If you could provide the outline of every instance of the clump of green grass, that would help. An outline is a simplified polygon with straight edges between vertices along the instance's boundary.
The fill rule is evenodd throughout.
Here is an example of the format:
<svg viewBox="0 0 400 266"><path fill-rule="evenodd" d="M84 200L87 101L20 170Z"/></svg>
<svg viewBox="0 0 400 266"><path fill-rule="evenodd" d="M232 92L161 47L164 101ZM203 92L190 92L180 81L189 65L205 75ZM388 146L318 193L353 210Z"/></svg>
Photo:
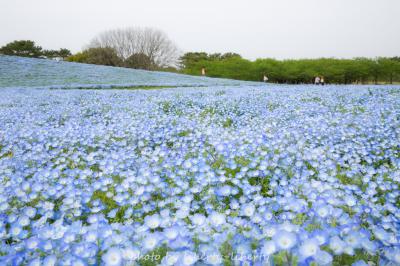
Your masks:
<svg viewBox="0 0 400 266"><path fill-rule="evenodd" d="M106 192L99 190L97 190L93 192L90 202L92 202L96 200L99 200L105 205L106 209L105 211L107 212L118 207L118 205L113 199L108 197Z"/></svg>
<svg viewBox="0 0 400 266"><path fill-rule="evenodd" d="M218 91L214 94L217 96L221 96L227 93L226 92L226 91L221 90L219 91Z"/></svg>
<svg viewBox="0 0 400 266"><path fill-rule="evenodd" d="M246 167L247 166L251 163L251 160L246 158L243 156L236 156L234 159L235 163L242 166Z"/></svg>
<svg viewBox="0 0 400 266"><path fill-rule="evenodd" d="M6 147L0 144L0 159L5 158L12 158L13 156L13 152L11 151L7 151L2 154L3 150Z"/></svg>
<svg viewBox="0 0 400 266"><path fill-rule="evenodd" d="M201 118L204 118L208 116L212 116L216 114L216 112L217 112L215 108L209 107L204 108L201 112L200 115Z"/></svg>
<svg viewBox="0 0 400 266"><path fill-rule="evenodd" d="M309 223L304 229L309 232L312 232L316 230L322 229L322 228L321 224L317 223Z"/></svg>
<svg viewBox="0 0 400 266"><path fill-rule="evenodd" d="M161 107L164 113L170 113L172 108L171 103L169 101L165 101L161 103Z"/></svg>
<svg viewBox="0 0 400 266"><path fill-rule="evenodd" d="M225 163L224 158L221 156L217 158L213 161L212 166L213 169L221 169Z"/></svg>
<svg viewBox="0 0 400 266"><path fill-rule="evenodd" d="M223 127L226 128L228 128L232 126L233 124L233 120L231 118L227 118L223 123Z"/></svg>
<svg viewBox="0 0 400 266"><path fill-rule="evenodd" d="M260 194L265 197L269 197L270 185L270 177L251 177L247 179L252 186L261 186Z"/></svg>
<svg viewBox="0 0 400 266"><path fill-rule="evenodd" d="M233 248L230 242L231 237L227 237L229 238L224 242L222 244L219 250L221 255L223 259L223 265L226 266L232 266L233 264L231 258L233 254Z"/></svg>
<svg viewBox="0 0 400 266"><path fill-rule="evenodd" d="M352 111L353 114L364 113L365 113L366 109L365 107L361 106L355 106Z"/></svg>
<svg viewBox="0 0 400 266"><path fill-rule="evenodd" d="M273 102L269 102L266 107L267 107L267 109L271 112L275 110L279 107L279 104Z"/></svg>
<svg viewBox="0 0 400 266"><path fill-rule="evenodd" d="M371 255L366 252L360 250L356 250L354 255L344 254L334 256L333 259L332 265L335 266L344 266L351 265L356 262L360 260L362 260L367 263L372 261L373 265L379 265L379 255ZM328 245L321 248L321 249L328 252L332 254L333 252L329 249Z"/></svg>
<svg viewBox="0 0 400 266"><path fill-rule="evenodd" d="M299 225L303 225L307 219L307 215L304 213L301 213L297 214L295 218L292 221L293 224Z"/></svg>
<svg viewBox="0 0 400 266"><path fill-rule="evenodd" d="M273 259L274 265L279 266L293 265L297 265L297 257L296 257L292 255L287 251L282 251L278 253L274 255L273 254Z"/></svg>
<svg viewBox="0 0 400 266"><path fill-rule="evenodd" d="M180 137L185 137L189 135L191 131L189 130L185 130L178 133L179 138Z"/></svg>
<svg viewBox="0 0 400 266"><path fill-rule="evenodd" d="M319 103L317 102L322 102L322 99L319 97L314 97L310 98L304 98L300 100L303 102L315 102Z"/></svg>

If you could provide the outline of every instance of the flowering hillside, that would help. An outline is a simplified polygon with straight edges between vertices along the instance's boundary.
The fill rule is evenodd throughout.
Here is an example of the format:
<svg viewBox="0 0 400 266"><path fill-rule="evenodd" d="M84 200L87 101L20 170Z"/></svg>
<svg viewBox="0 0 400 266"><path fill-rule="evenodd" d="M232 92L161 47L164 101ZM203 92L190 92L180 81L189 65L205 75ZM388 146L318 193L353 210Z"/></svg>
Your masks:
<svg viewBox="0 0 400 266"><path fill-rule="evenodd" d="M61 88L88 88L92 87L101 88L108 88L112 86L120 87L139 86L201 86L253 84L249 82L237 81L223 79L217 79L162 72L155 72L116 67L103 66L65 62L59 62L52 60L39 59L0 55L0 88L5 87L38 87Z"/></svg>

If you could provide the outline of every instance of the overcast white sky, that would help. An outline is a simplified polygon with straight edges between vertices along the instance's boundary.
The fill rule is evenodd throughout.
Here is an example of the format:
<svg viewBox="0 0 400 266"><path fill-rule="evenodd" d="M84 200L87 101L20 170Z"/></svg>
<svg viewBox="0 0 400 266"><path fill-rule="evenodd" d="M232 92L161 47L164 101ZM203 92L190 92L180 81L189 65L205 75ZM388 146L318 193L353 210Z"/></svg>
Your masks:
<svg viewBox="0 0 400 266"><path fill-rule="evenodd" d="M305 58L328 57L350 58L360 56L374 57L379 56L400 56L400 0L249 0L245 1L233 0L115 0L111 1L101 0L0 0L0 46L16 39L32 39L44 48L49 49L67 48L77 53L96 34L107 29L132 26L148 26L158 28L166 32L182 51L236 52L249 59L268 57L279 58Z"/></svg>

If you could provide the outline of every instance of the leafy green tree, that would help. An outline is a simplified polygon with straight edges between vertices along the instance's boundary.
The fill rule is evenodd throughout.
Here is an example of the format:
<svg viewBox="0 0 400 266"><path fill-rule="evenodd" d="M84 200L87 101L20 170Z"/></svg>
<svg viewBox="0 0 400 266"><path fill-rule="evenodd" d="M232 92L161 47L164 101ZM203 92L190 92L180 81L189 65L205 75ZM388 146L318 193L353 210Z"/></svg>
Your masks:
<svg viewBox="0 0 400 266"><path fill-rule="evenodd" d="M382 71L380 71L387 81L389 81L390 84L393 84L394 76L395 78L396 74L400 72L400 67L399 69L400 63L400 61L398 61L388 58L379 58L378 61L379 66L380 64L381 70Z"/></svg>
<svg viewBox="0 0 400 266"><path fill-rule="evenodd" d="M242 58L240 54L229 52L227 53L225 53L220 56L220 59L223 60L234 58Z"/></svg>
<svg viewBox="0 0 400 266"><path fill-rule="evenodd" d="M1 53L5 55L10 55L28 57L38 57L42 55L42 49L40 46L36 46L34 42L29 40L18 40L20 41L15 41L11 42L0 48L0 53Z"/></svg>
<svg viewBox="0 0 400 266"><path fill-rule="evenodd" d="M58 52L59 57L61 57L65 59L66 58L72 55L72 54L70 50L65 48L61 48Z"/></svg>
<svg viewBox="0 0 400 266"><path fill-rule="evenodd" d="M208 61L209 59L209 57L207 53L203 52L190 52L186 53L178 59L182 68L190 69L196 66L199 62L204 61Z"/></svg>
<svg viewBox="0 0 400 266"><path fill-rule="evenodd" d="M63 59L68 57L72 55L70 51L67 49L63 48L59 50L43 50L42 54L48 58L52 58L59 57L63 58Z"/></svg>
<svg viewBox="0 0 400 266"><path fill-rule="evenodd" d="M228 52L223 54L219 53L208 54L204 52L188 52L181 56L179 60L180 62L181 67L186 68L190 68L194 66L198 65L199 62L212 61L218 61L230 59L235 58L240 59L242 58L240 54Z"/></svg>
<svg viewBox="0 0 400 266"><path fill-rule="evenodd" d="M79 52L66 58L66 61L72 62L83 63L87 63L89 55L87 51L81 51L83 52Z"/></svg>
<svg viewBox="0 0 400 266"><path fill-rule="evenodd" d="M150 57L143 53L138 53L132 55L125 60L125 66L129 68L139 69L152 70L155 68L156 68L156 64L152 61Z"/></svg>
<svg viewBox="0 0 400 266"><path fill-rule="evenodd" d="M123 62L116 52L113 48L105 47L107 48L90 48L74 55L67 58L67 61L84 63L91 64L103 65L112 66L122 66Z"/></svg>
<svg viewBox="0 0 400 266"><path fill-rule="evenodd" d="M87 50L88 56L87 63L92 64L104 65L113 66L120 66L122 65L122 61L118 56L116 52L113 48L105 47L107 48L91 48Z"/></svg>
<svg viewBox="0 0 400 266"><path fill-rule="evenodd" d="M55 50L44 50L42 51L42 55L43 55L48 58L52 58L57 56L57 51Z"/></svg>

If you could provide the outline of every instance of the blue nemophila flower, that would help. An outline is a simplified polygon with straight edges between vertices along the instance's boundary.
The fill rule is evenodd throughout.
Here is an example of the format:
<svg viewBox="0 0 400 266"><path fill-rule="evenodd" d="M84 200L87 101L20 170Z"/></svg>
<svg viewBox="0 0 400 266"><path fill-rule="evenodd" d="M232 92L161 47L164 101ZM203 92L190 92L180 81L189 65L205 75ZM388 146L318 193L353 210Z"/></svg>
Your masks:
<svg viewBox="0 0 400 266"><path fill-rule="evenodd" d="M225 215L224 215L220 213L214 212L208 216L209 220L209 221L212 226L216 226L217 227L222 225L225 224Z"/></svg>
<svg viewBox="0 0 400 266"><path fill-rule="evenodd" d="M57 262L57 257L54 255L50 255L45 257L42 263L43 266L55 266Z"/></svg>
<svg viewBox="0 0 400 266"><path fill-rule="evenodd" d="M275 241L266 241L262 246L260 251L262 255L269 256L273 254L277 251L277 247L276 246Z"/></svg>
<svg viewBox="0 0 400 266"><path fill-rule="evenodd" d="M218 188L217 194L220 196L228 197L232 192L232 190L231 186L225 185L223 186L219 189Z"/></svg>
<svg viewBox="0 0 400 266"><path fill-rule="evenodd" d="M26 248L30 250L34 250L37 249L40 243L40 240L39 239L35 237L30 237L32 238L27 239L25 243L26 243Z"/></svg>
<svg viewBox="0 0 400 266"><path fill-rule="evenodd" d="M177 225L178 226L174 226L167 228L165 228L163 233L167 239L172 240L176 239L178 237L179 233L180 229L179 231L179 226Z"/></svg>
<svg viewBox="0 0 400 266"><path fill-rule="evenodd" d="M29 217L29 218L33 218L36 214L36 209L32 207L28 207L24 209L24 211L25 215Z"/></svg>
<svg viewBox="0 0 400 266"><path fill-rule="evenodd" d="M180 259L178 263L177 264L185 266L193 265L198 261L198 257L197 254L191 251L184 250L186 251L182 251L180 255Z"/></svg>
<svg viewBox="0 0 400 266"><path fill-rule="evenodd" d="M150 229L154 229L156 228L160 225L161 221L160 216L157 214L153 214L155 215L147 216L145 217L145 221L146 227L147 225Z"/></svg>
<svg viewBox="0 0 400 266"><path fill-rule="evenodd" d="M143 243L143 248L147 250L151 250L157 247L158 246L161 239L161 236L157 233L152 233L144 236Z"/></svg>
<svg viewBox="0 0 400 266"><path fill-rule="evenodd" d="M331 265L333 260L333 256L329 253L326 251L322 250L318 250L314 256L313 256L318 265Z"/></svg>
<svg viewBox="0 0 400 266"><path fill-rule="evenodd" d="M121 250L115 247L113 248L111 248L108 250L102 256L102 260L105 265L114 266L121 265L122 261L122 257Z"/></svg>
<svg viewBox="0 0 400 266"><path fill-rule="evenodd" d="M253 204L249 203L249 204L242 205L241 211L243 216L247 216L250 217L254 215L255 210L255 206Z"/></svg>
<svg viewBox="0 0 400 266"><path fill-rule="evenodd" d="M363 260L359 260L355 262L351 265L354 266L367 266L368 264Z"/></svg>
<svg viewBox="0 0 400 266"><path fill-rule="evenodd" d="M277 248L279 249L286 250L290 249L295 246L295 245L297 242L297 237L295 233L290 232L283 230L279 230L281 231L278 231L274 234L273 239Z"/></svg>
<svg viewBox="0 0 400 266"><path fill-rule="evenodd" d="M204 215L196 213L192 217L191 215L191 220L193 224L193 225L198 226L203 226L201 225L205 224L206 218Z"/></svg>
<svg viewBox="0 0 400 266"><path fill-rule="evenodd" d="M21 234L23 230L21 226L17 225L12 225L10 229L10 232L11 236L16 237L17 237Z"/></svg>
<svg viewBox="0 0 400 266"><path fill-rule="evenodd" d="M132 246L128 246L130 247L123 248L121 252L122 256L123 259L130 262L137 260L140 258L140 250L136 247Z"/></svg>
<svg viewBox="0 0 400 266"><path fill-rule="evenodd" d="M362 242L365 239L357 232L351 232L350 234L345 237L345 242L350 246L353 248L358 248L360 247Z"/></svg>
<svg viewBox="0 0 400 266"><path fill-rule="evenodd" d="M299 250L300 257L305 259L306 258L316 255L319 250L319 242L315 239L307 239L300 245Z"/></svg>

